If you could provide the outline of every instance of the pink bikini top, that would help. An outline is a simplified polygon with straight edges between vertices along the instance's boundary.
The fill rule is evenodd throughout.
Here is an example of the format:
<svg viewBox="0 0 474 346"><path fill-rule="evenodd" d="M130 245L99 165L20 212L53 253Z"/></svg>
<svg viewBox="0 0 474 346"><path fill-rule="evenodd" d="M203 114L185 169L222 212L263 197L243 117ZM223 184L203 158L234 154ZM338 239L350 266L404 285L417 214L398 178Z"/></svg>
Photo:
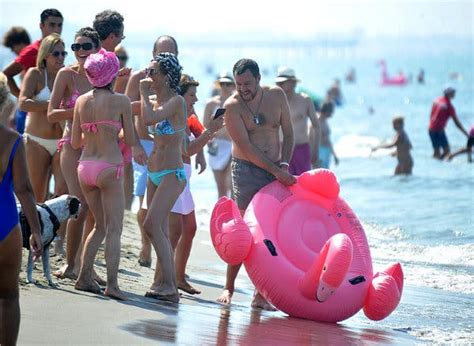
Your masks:
<svg viewBox="0 0 474 346"><path fill-rule="evenodd" d="M76 102L78 97L81 95L77 89L75 89L72 94L68 101L65 103L62 101L60 106L64 109L67 109L74 108Z"/></svg>
<svg viewBox="0 0 474 346"><path fill-rule="evenodd" d="M110 125L114 127L119 131L122 129L122 123L119 121L108 120L105 120L101 121L97 121L85 123L81 124L81 129L88 132L97 133L98 130L97 125Z"/></svg>

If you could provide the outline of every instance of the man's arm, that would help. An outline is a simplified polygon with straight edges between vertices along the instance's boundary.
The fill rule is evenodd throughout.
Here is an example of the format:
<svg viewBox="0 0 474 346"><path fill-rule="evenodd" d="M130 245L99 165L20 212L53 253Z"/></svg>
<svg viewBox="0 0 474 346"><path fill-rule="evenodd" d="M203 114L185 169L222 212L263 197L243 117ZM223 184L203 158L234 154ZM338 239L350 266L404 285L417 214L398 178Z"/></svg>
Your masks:
<svg viewBox="0 0 474 346"><path fill-rule="evenodd" d="M294 138L289 105L286 96L282 90L278 89L279 96L281 107L281 125L283 136L282 148L281 159L282 162L289 163L291 159L293 153L294 145Z"/></svg>
<svg viewBox="0 0 474 346"><path fill-rule="evenodd" d="M7 82L11 92L15 97L19 98L20 93L20 89L18 87L14 78L17 75L23 70L23 66L19 63L18 63L14 61L8 65L3 71L3 72L7 78L8 82Z"/></svg>
<svg viewBox="0 0 474 346"><path fill-rule="evenodd" d="M452 117L455 124L461 132L462 132L467 136L465 137L469 137L469 135L467 131L464 128L462 124L459 120L456 114L453 114Z"/></svg>
<svg viewBox="0 0 474 346"><path fill-rule="evenodd" d="M305 97L305 99L307 103L307 108L308 116L310 120L314 130L315 136L314 141L315 142L310 144L310 146L314 151L314 155L313 155L316 162L319 162L319 148L321 136L321 128L319 119L316 115L316 111L314 105L314 104L310 97Z"/></svg>

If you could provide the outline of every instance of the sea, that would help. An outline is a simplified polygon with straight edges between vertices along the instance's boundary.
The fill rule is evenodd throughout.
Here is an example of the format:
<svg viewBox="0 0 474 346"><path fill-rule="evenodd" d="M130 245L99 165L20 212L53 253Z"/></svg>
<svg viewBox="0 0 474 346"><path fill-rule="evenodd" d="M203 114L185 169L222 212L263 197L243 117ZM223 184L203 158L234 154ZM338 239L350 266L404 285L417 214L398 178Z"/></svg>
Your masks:
<svg viewBox="0 0 474 346"><path fill-rule="evenodd" d="M370 321L360 313L344 323L355 323L369 327L375 325L413 335L421 341L440 343L474 343L474 164L467 163L467 155L461 155L448 162L433 159L431 143L428 134L428 123L432 103L448 84L457 90L453 103L462 124L468 130L474 122L473 38L433 37L359 37L334 43L330 40L280 40L276 39L257 41L251 35L235 43L224 37L201 44L198 38L191 40L180 40L180 59L185 71L199 81L197 115L201 116L216 76L220 71L229 70L240 57L253 58L259 63L262 73L262 84L272 84L279 65L294 68L301 87L322 98L335 79L340 79L344 101L329 121L332 142L341 163L330 165L340 183L340 194L361 220L368 238L375 270L381 270L388 264L396 261L402 264L405 276L405 287L401 303L392 315L380 322ZM388 149L371 153L371 146L392 141L394 134L391 121L395 115L404 115L406 132L413 146L414 169L412 176L393 176L396 160ZM195 198L199 232L208 232L210 214L217 199L217 192L210 168L200 175L193 173L191 188ZM129 65L135 69L147 66L155 37L147 36L123 41L130 57ZM406 86L380 86L381 72L379 62L384 59L390 76L402 71L412 79ZM466 146L466 138L450 119L446 131L452 150ZM356 81L350 84L343 77L351 67L356 71ZM421 68L425 73L425 84L419 84L415 79ZM2 51L4 63L6 52Z"/></svg>

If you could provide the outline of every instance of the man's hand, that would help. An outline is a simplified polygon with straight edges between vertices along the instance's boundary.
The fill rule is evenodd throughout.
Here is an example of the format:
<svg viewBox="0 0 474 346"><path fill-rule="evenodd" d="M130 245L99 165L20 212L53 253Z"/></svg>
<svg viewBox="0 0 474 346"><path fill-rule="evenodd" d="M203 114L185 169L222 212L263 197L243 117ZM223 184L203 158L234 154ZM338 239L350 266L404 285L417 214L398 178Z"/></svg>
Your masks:
<svg viewBox="0 0 474 346"><path fill-rule="evenodd" d="M143 165L147 164L148 158L144 149L140 142L136 142L138 143L133 146L132 145L132 150L133 158L138 164Z"/></svg>
<svg viewBox="0 0 474 346"><path fill-rule="evenodd" d="M30 244L30 248L32 252L33 257L33 261L37 261L41 256L43 252L43 243L41 237L40 232L32 232L32 233L29 240Z"/></svg>
<svg viewBox="0 0 474 346"><path fill-rule="evenodd" d="M279 169L275 175L275 176L279 182L281 182L283 185L288 186L295 184L297 180L296 179L294 176L289 173L288 172L288 167L286 167L286 169L282 167L282 168Z"/></svg>

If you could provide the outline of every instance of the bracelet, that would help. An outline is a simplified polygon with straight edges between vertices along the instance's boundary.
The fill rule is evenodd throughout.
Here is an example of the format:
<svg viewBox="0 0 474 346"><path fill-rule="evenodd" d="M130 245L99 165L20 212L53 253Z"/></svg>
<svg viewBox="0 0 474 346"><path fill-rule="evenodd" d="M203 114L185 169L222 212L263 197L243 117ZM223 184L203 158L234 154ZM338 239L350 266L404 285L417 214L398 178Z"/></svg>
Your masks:
<svg viewBox="0 0 474 346"><path fill-rule="evenodd" d="M279 165L280 166L284 165L285 166L289 167L289 163L287 162L280 162Z"/></svg>

